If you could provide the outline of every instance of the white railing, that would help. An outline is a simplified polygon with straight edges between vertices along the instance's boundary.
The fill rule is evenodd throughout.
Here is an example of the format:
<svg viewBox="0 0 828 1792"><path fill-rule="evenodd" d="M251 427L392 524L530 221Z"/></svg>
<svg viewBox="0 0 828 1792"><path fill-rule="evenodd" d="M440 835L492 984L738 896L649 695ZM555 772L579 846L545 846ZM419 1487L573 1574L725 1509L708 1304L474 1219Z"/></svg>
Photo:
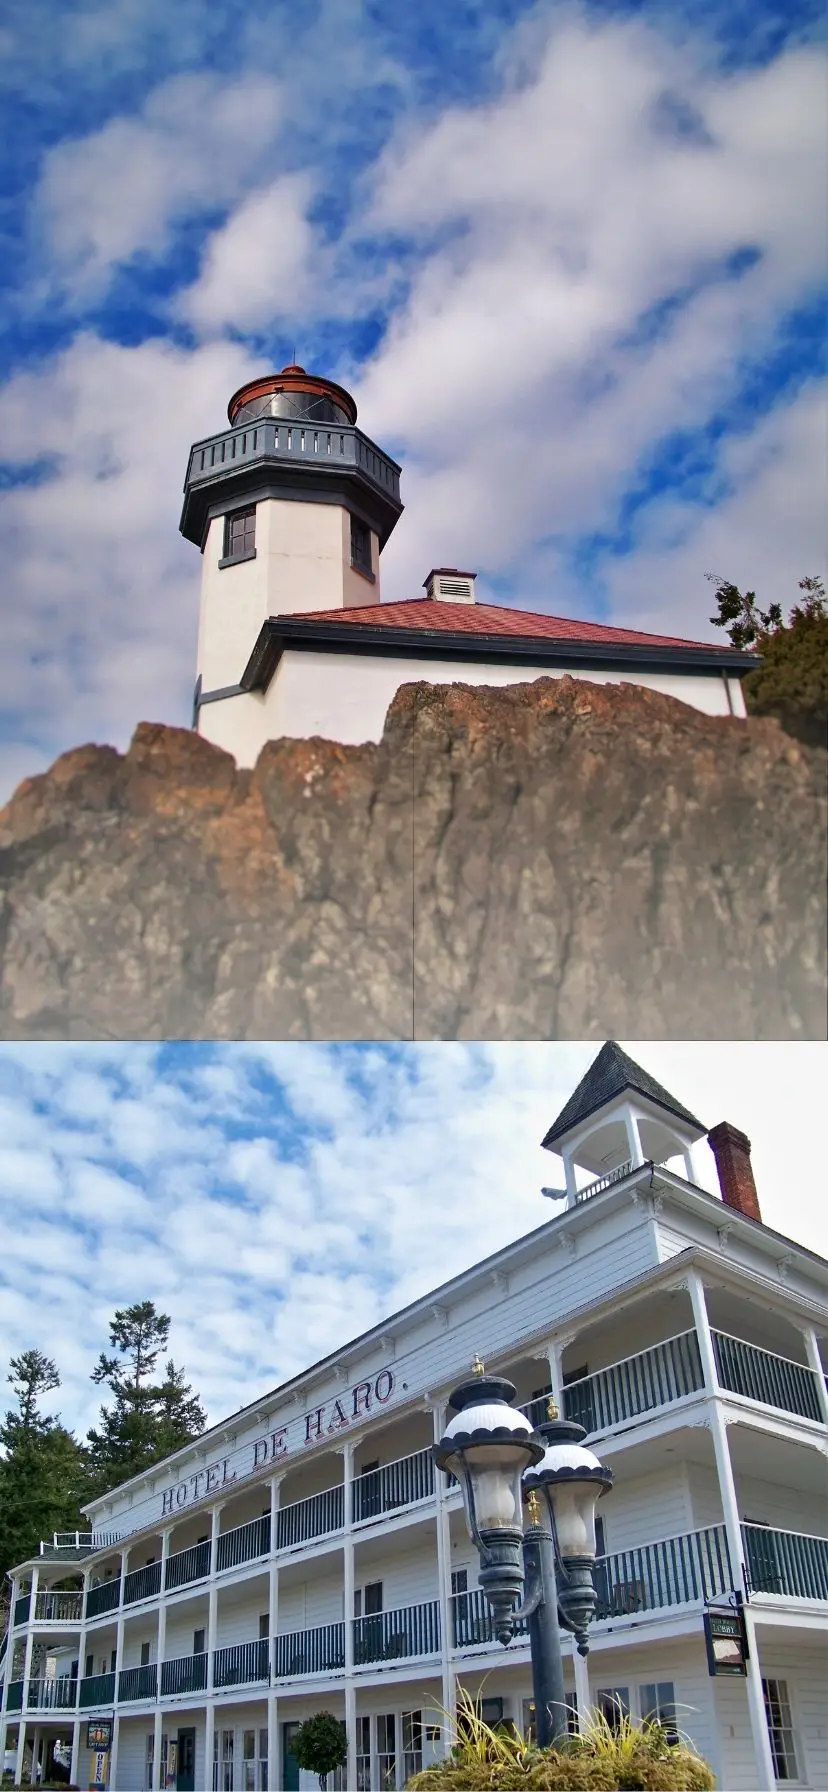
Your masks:
<svg viewBox="0 0 828 1792"><path fill-rule="evenodd" d="M35 1621L46 1621L52 1623L78 1622L82 1614L82 1593L78 1591L40 1591L36 1594L34 1617Z"/></svg>
<svg viewBox="0 0 828 1792"><path fill-rule="evenodd" d="M632 1172L633 1168L640 1168L644 1165L634 1166L631 1159L623 1163L596 1180L576 1192L575 1199L577 1204L595 1196L616 1182L623 1179Z"/></svg>
<svg viewBox="0 0 828 1792"><path fill-rule="evenodd" d="M39 1547L40 1555L63 1550L86 1550L91 1551L115 1545L121 1541L120 1532L104 1532L96 1533L76 1531L72 1533L54 1533L51 1542L41 1540Z"/></svg>

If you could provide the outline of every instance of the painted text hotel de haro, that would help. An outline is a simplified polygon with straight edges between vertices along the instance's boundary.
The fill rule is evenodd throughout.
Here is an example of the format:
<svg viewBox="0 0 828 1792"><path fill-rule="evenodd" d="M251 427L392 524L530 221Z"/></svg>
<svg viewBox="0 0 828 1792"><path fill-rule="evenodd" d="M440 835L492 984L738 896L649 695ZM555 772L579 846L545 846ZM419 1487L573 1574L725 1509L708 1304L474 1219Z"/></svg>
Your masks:
<svg viewBox="0 0 828 1792"><path fill-rule="evenodd" d="M550 1391L615 1475L600 1509L597 1612L587 1661L565 1655L574 1724L589 1705L653 1715L689 1734L728 1792L790 1784L828 1788L828 1405L824 1365L828 1322L828 1263L762 1223L746 1137L728 1121L707 1129L613 1044L606 1045L544 1139L564 1167L544 1224L233 1415L177 1454L87 1508L91 1533L43 1541L39 1555L15 1569L0 1669L5 1758L35 1776L59 1752L77 1785L89 1784L88 1719L113 1717L109 1786L125 1792L168 1786L211 1792L315 1786L288 1749L297 1723L324 1708L345 1723L349 1757L340 1788L402 1787L410 1774L442 1753L461 1683L490 1719L532 1723L529 1642L519 1633L507 1650L495 1640L458 1489L434 1468L430 1447L445 1429L447 1397L476 1357L512 1380L529 1418L542 1418ZM704 1614L738 1610L742 1596L748 1660L743 1675L710 1674ZM710 1140L722 1198L699 1188L694 1160Z"/></svg>

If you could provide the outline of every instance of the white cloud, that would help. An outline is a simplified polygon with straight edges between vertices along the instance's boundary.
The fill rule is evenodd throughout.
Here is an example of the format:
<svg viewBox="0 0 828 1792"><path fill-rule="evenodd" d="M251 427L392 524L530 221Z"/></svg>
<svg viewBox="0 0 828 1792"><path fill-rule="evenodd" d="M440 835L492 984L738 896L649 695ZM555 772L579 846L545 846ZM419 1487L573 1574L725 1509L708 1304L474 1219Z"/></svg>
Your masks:
<svg viewBox="0 0 828 1792"><path fill-rule="evenodd" d="M241 330L276 324L300 310L322 275L318 250L314 267L314 236L305 216L312 187L306 175L287 175L249 196L233 213L225 225L209 239L200 276L195 284L181 295L176 309L200 334L210 334L228 326Z"/></svg>
<svg viewBox="0 0 828 1792"><path fill-rule="evenodd" d="M5 1047L0 1056L6 1115L12 1118L16 1152L0 1165L1 1352L7 1356L34 1344L58 1358L65 1379L59 1405L71 1421L87 1426L100 1398L88 1380L114 1306L149 1297L172 1316L171 1348L203 1395L214 1421L346 1343L374 1323L551 1217L540 1186L560 1180L559 1167L538 1142L596 1052L593 1045L445 1045L386 1051L306 1045L281 1048L278 1070L269 1047L178 1048L165 1060L162 1048L131 1046L114 1059L81 1044L44 1057L38 1046ZM631 1053L709 1126L726 1117L748 1133L766 1223L818 1250L828 1243L814 1169L812 1123L828 1055L821 1045L630 1044ZM71 1148L74 1098L86 1086L81 1152ZM701 1148L703 1185L716 1192L713 1158ZM330 1129L319 1128L324 1089L331 1090ZM153 1152L140 1149L136 1112L141 1111Z"/></svg>
<svg viewBox="0 0 828 1792"><path fill-rule="evenodd" d="M272 146L283 121L279 85L269 76L250 73L228 82L207 74L179 75L163 82L149 94L140 116L116 116L85 138L59 142L46 156L33 207L33 231L40 248L50 252L52 278L57 275L75 299L89 299L101 290L115 266L142 252L155 261L164 258L173 225L197 214L215 212L235 200Z"/></svg>

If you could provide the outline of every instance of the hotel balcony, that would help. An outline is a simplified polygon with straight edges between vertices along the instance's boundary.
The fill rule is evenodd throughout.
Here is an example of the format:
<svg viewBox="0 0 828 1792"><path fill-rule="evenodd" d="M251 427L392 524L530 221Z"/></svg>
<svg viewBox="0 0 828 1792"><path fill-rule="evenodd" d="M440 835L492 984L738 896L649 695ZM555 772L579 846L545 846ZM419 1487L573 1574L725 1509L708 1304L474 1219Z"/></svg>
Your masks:
<svg viewBox="0 0 828 1792"><path fill-rule="evenodd" d="M598 1602L595 1637L620 1619L681 1612L730 1593L734 1582L724 1528L720 1523L598 1558L595 1573ZM217 1648L213 1653L213 1687L217 1692L345 1674L345 1623L340 1621ZM167 1660L156 1663L76 1679L69 1675L29 1681L26 1710L95 1710L142 1701L164 1700L206 1691L209 1678L209 1657L204 1653ZM752 1596L772 1610L778 1602L802 1601L828 1606L828 1538L745 1523L742 1527L742 1542ZM441 1648L440 1605L436 1599L351 1620L354 1671L382 1664L436 1660ZM459 1655L490 1646L495 1641L492 1613L481 1590L453 1594L450 1600L450 1649ZM23 1710L23 1680L10 1683L7 1710L12 1713Z"/></svg>

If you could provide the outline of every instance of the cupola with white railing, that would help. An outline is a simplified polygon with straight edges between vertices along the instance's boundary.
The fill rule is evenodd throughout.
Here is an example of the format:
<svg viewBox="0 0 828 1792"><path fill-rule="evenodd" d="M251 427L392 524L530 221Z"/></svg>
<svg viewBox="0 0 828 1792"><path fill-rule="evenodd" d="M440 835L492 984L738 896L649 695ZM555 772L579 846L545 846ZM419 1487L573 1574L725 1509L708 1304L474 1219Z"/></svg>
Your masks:
<svg viewBox="0 0 828 1792"><path fill-rule="evenodd" d="M443 602L474 604L475 600L474 584L477 574L452 568L435 568L430 571L424 583L427 598Z"/></svg>
<svg viewBox="0 0 828 1792"><path fill-rule="evenodd" d="M543 1190L553 1198L565 1199L570 1207L648 1162L663 1164L680 1158L687 1181L696 1182L691 1149L708 1130L681 1104L612 1040L605 1044L542 1141L543 1147L562 1157L566 1185L565 1190Z"/></svg>

